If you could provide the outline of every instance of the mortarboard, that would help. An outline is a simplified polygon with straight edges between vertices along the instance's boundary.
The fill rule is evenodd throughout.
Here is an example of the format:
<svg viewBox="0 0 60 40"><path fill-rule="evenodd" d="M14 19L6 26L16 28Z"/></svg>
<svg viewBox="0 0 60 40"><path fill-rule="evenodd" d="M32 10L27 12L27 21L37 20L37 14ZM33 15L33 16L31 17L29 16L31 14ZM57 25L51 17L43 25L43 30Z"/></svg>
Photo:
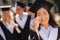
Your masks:
<svg viewBox="0 0 60 40"><path fill-rule="evenodd" d="M9 6L0 6L1 10L4 11L9 11L11 7L11 5L7 5Z"/></svg>
<svg viewBox="0 0 60 40"><path fill-rule="evenodd" d="M42 0L44 1L39 0L41 1L36 1L29 10L30 11L36 14L37 11L42 7L47 8L49 11L53 5L53 4L47 1Z"/></svg>
<svg viewBox="0 0 60 40"><path fill-rule="evenodd" d="M30 8L33 4L34 3L28 3L28 5Z"/></svg>
<svg viewBox="0 0 60 40"><path fill-rule="evenodd" d="M24 3L20 2L17 1L17 6L19 6L23 8L26 6Z"/></svg>

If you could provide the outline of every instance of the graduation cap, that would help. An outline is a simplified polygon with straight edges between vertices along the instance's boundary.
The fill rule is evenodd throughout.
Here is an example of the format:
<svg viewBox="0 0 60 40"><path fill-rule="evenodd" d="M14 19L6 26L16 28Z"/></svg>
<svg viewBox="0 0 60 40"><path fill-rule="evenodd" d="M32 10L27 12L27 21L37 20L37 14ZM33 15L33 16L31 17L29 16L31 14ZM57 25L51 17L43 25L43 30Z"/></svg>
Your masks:
<svg viewBox="0 0 60 40"><path fill-rule="evenodd" d="M4 11L9 11L11 7L11 5L7 5L9 6L0 6L1 10Z"/></svg>
<svg viewBox="0 0 60 40"><path fill-rule="evenodd" d="M28 5L30 8L33 4L34 3L28 3Z"/></svg>
<svg viewBox="0 0 60 40"><path fill-rule="evenodd" d="M35 16L37 12L41 7L46 8L48 9L46 10L50 10L53 5L53 4L47 1L42 0L44 1L39 0L41 1L36 1L29 10L30 11L34 13L35 13Z"/></svg>
<svg viewBox="0 0 60 40"><path fill-rule="evenodd" d="M20 2L17 1L17 6L19 6L23 8L26 6L24 3Z"/></svg>

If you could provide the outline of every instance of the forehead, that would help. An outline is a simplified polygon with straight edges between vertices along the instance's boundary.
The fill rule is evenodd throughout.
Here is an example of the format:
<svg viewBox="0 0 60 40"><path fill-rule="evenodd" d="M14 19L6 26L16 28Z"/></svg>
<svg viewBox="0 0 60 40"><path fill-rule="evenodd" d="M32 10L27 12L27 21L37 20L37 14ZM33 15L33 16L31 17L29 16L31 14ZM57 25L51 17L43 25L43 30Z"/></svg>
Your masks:
<svg viewBox="0 0 60 40"><path fill-rule="evenodd" d="M16 6L16 8L22 8L20 6Z"/></svg>
<svg viewBox="0 0 60 40"><path fill-rule="evenodd" d="M41 7L37 12L37 13L47 11L44 7Z"/></svg>

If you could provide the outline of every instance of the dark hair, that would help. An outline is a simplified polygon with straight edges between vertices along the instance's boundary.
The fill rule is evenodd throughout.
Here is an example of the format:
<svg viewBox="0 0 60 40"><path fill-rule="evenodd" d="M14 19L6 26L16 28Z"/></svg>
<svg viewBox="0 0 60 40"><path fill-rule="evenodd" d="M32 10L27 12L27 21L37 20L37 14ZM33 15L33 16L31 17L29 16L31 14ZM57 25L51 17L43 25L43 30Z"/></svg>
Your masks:
<svg viewBox="0 0 60 40"><path fill-rule="evenodd" d="M48 11L50 17L49 20L49 25L51 25L53 27L59 27L56 23L52 15L51 15L50 11L47 7L43 7L45 9ZM40 30L40 27L37 29ZM39 26L41 25L40 23ZM41 8L42 8L42 7L41 7Z"/></svg>
<svg viewBox="0 0 60 40"><path fill-rule="evenodd" d="M49 10L48 12L50 16L49 20L49 24L53 27L54 27L58 26L55 21L53 17L50 12Z"/></svg>
<svg viewBox="0 0 60 40"><path fill-rule="evenodd" d="M48 12L50 17L49 19L49 25L51 25L52 27L56 27L59 26L56 23L52 15L51 16L50 9L48 9L47 7L43 6L44 9L46 9ZM38 28L40 30L40 27ZM41 26L39 25L39 26ZM42 8L42 7L41 7Z"/></svg>

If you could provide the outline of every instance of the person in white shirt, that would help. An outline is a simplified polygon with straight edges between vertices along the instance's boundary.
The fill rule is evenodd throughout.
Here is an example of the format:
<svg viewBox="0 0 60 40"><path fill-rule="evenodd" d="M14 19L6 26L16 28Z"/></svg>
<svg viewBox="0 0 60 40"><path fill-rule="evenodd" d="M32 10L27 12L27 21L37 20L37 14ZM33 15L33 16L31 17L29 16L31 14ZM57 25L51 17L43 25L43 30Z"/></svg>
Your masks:
<svg viewBox="0 0 60 40"><path fill-rule="evenodd" d="M25 12L24 13L26 5L25 4L20 2L15 2L17 3L16 8L16 9L15 21L18 25L20 30L21 30L21 33L19 35L18 37L17 35L18 39L23 40L28 40L29 30L30 30L29 26L30 24L30 20L31 16L27 14L29 13ZM19 36L20 36L20 37L19 38Z"/></svg>

